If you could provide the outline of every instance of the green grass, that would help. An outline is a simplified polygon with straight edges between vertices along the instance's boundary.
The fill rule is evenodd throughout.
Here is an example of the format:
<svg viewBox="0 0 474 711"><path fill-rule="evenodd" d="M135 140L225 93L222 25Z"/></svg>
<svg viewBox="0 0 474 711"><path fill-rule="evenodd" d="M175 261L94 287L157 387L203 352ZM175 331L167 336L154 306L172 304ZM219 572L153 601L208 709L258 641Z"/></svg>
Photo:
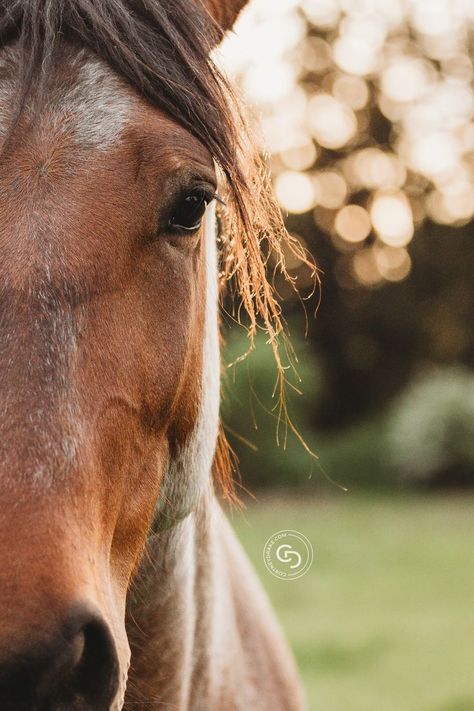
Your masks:
<svg viewBox="0 0 474 711"><path fill-rule="evenodd" d="M296 656L305 683L310 711L474 711L474 497L399 498L362 498L347 494L334 500L304 501L269 499L252 505L242 514L233 514L233 523L268 592ZM315 550L314 565L306 576L296 581L280 581L269 574L262 563L262 548L271 534L285 528L299 530L309 538Z"/></svg>

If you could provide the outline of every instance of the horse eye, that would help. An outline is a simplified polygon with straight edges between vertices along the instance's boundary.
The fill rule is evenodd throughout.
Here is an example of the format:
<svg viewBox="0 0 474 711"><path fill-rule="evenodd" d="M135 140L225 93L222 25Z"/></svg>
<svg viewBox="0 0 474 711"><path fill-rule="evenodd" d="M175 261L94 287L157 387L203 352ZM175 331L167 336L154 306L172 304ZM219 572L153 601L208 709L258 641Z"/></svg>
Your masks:
<svg viewBox="0 0 474 711"><path fill-rule="evenodd" d="M213 200L213 196L202 190L194 190L194 191L182 197L174 208L173 214L169 221L169 225L174 231L195 232L200 228L207 205Z"/></svg>

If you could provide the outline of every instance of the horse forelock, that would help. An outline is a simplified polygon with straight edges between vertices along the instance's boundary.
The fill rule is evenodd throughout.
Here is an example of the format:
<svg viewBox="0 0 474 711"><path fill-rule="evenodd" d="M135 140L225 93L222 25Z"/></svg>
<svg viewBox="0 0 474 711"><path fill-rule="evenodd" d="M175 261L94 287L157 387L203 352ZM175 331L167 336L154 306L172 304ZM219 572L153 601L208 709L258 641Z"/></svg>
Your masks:
<svg viewBox="0 0 474 711"><path fill-rule="evenodd" d="M18 98L21 103L31 89L37 92L47 88L50 72L56 72L64 43L88 49L102 59L140 93L197 137L218 159L223 158L224 163L231 158L232 126L222 85L223 79L209 57L216 38L216 26L198 1L190 13L188 0L176 0L172 3L149 0L103 0L99 3L91 3L87 0L0 0L0 47L17 41L21 51L21 84Z"/></svg>

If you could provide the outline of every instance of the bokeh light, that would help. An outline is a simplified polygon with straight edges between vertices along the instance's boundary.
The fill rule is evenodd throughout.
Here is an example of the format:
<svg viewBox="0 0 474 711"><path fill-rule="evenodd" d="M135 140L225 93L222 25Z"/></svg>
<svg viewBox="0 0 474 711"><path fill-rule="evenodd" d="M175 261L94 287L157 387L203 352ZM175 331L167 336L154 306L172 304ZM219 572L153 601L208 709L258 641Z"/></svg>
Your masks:
<svg viewBox="0 0 474 711"><path fill-rule="evenodd" d="M284 209L296 214L307 212L314 207L317 201L317 194L315 184L308 175L294 171L285 171L277 176L275 187L277 197Z"/></svg>
<svg viewBox="0 0 474 711"><path fill-rule="evenodd" d="M348 190L347 184L342 175L336 172L330 171L323 171L315 176L315 181L319 188L319 203L322 207L330 209L336 209L340 207L344 204Z"/></svg>
<svg viewBox="0 0 474 711"><path fill-rule="evenodd" d="M380 273L386 280L394 282L403 280L409 274L411 266L411 260L407 250L403 248L394 248L383 245L374 245L374 255L377 266Z"/></svg>
<svg viewBox="0 0 474 711"><path fill-rule="evenodd" d="M356 133L357 125L354 113L351 108L342 102L327 94L320 94L311 98L308 108L310 129L320 145L325 148L336 149L341 147L350 141Z"/></svg>
<svg viewBox="0 0 474 711"><path fill-rule="evenodd" d="M375 195L370 211L372 223L381 240L386 244L393 247L399 247L407 245L412 239L414 232L413 216L410 205L404 194L400 191L394 192L380 192Z"/></svg>
<svg viewBox="0 0 474 711"><path fill-rule="evenodd" d="M407 247L426 219L445 225L460 225L474 218L474 97L471 47L474 34L474 3L469 0L298 0L253 0L220 52L225 66L238 80L254 110L263 149L271 154L277 195L284 211L299 214L312 211L318 229L325 232L342 255L350 248L352 257L343 261L352 278L339 280L349 285L354 277L363 287L404 278L411 268ZM377 242L367 247L368 236Z"/></svg>
<svg viewBox="0 0 474 711"><path fill-rule="evenodd" d="M363 207L356 205L346 205L337 214L335 222L335 228L337 232L345 241L354 243L361 242L367 238L371 230L371 223L370 218L367 212Z"/></svg>

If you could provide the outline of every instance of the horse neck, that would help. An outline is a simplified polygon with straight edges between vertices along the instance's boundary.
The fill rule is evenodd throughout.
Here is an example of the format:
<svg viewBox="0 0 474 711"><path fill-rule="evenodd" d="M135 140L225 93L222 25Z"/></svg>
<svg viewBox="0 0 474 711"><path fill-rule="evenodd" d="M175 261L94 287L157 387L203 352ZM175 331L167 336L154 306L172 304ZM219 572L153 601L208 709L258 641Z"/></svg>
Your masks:
<svg viewBox="0 0 474 711"><path fill-rule="evenodd" d="M214 709L285 711L303 711L304 703L295 666L255 574L239 545L215 498L211 495L204 498L197 510L175 527L150 539L141 580L130 601L128 634L132 649L132 665L124 711L154 711L160 709L207 711Z"/></svg>
<svg viewBox="0 0 474 711"><path fill-rule="evenodd" d="M129 686L132 709L141 708L140 703L155 701L157 709L166 704L179 709L188 708L189 700L199 686L204 686L201 698L206 698L207 688L213 686L209 675L215 672L215 663L211 663L213 651L222 645L217 637L223 635L222 619L218 612L230 593L222 564L218 530L221 513L213 494L204 496L197 510L176 526L151 537L148 541L140 572L129 599L127 628L132 651L132 667ZM143 709L156 708L144 704Z"/></svg>

